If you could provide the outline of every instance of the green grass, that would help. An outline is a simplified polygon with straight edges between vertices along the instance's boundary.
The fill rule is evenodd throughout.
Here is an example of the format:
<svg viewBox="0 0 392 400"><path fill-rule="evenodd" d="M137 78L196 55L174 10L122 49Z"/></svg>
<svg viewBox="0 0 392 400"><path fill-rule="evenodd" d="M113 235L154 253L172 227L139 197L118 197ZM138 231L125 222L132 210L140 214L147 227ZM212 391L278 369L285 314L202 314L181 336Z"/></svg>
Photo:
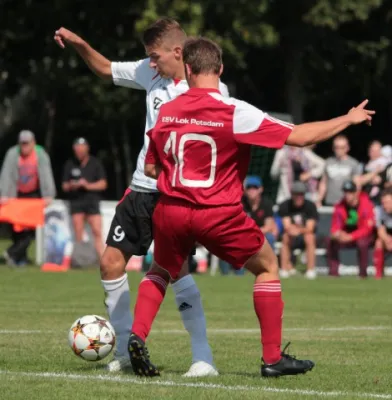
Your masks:
<svg viewBox="0 0 392 400"><path fill-rule="evenodd" d="M169 290L148 342L152 359L162 370L161 380L146 381L127 374L110 374L111 380L101 380L100 376L107 376L103 368L106 360L96 363L88 363L74 356L67 344L67 331L72 322L79 316L93 313L105 315L98 271L79 271L62 274L41 273L34 268L18 271L0 267L0 399L58 400L76 398L85 400L106 399L300 399L334 398L341 399L374 398L362 393L384 395L377 398L392 398L392 366L390 354L392 347L392 299L390 295L391 279L360 281L354 278L329 279L324 277L311 282L298 278L283 282L285 304L284 327L284 340L292 341L291 352L301 357L308 357L316 362L315 370L303 376L266 380L260 379L260 345L258 333L226 333L210 331L209 338L220 373L220 377L188 381L180 376L190 367L191 358L188 335L169 333L164 330L182 329L180 318L174 306L173 292ZM196 277L203 298L209 329L250 329L258 327L252 304L252 279L249 275L244 277ZM131 289L134 298L141 274L130 274ZM178 386L189 382L199 385L195 387ZM345 392L326 395L320 392ZM379 327L368 331L362 327ZM288 390L272 393L271 389ZM43 376L43 372L59 374ZM26 333L18 330L41 331ZM342 330L323 330L328 327ZM301 391L316 391L307 394ZM223 385L214 388L212 384Z"/></svg>

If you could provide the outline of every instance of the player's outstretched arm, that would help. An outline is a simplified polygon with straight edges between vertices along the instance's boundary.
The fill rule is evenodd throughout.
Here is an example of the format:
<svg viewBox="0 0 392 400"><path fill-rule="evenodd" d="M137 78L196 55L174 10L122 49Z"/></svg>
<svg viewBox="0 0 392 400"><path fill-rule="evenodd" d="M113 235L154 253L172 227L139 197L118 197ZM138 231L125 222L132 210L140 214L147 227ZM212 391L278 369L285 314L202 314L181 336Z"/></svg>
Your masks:
<svg viewBox="0 0 392 400"><path fill-rule="evenodd" d="M366 109L365 108L369 100L365 100L356 107L353 107L347 114L330 120L318 122L300 124L295 126L286 141L286 144L299 147L304 147L324 141L334 136L350 126L359 124L365 122L370 125L375 111Z"/></svg>
<svg viewBox="0 0 392 400"><path fill-rule="evenodd" d="M72 46L82 58L91 70L93 72L98 76L103 79L107 80L112 79L111 62L101 54L91 47L87 42L77 35L69 30L62 27L55 32L54 39L61 48L65 48L66 44Z"/></svg>

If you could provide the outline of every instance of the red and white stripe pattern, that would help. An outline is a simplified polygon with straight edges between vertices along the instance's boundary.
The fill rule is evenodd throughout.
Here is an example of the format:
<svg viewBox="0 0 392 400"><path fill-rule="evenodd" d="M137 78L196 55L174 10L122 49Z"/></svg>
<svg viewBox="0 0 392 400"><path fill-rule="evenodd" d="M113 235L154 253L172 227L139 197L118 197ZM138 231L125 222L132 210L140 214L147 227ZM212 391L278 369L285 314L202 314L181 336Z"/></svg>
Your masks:
<svg viewBox="0 0 392 400"><path fill-rule="evenodd" d="M165 292L167 288L168 282L165 281L161 276L153 274L148 274L142 279L141 284L144 282L151 282L155 283L160 286L163 290Z"/></svg>
<svg viewBox="0 0 392 400"><path fill-rule="evenodd" d="M255 283L254 286L254 293L264 293L268 294L277 293L277 294L281 293L281 284L279 280L273 280L275 281L270 281L259 283Z"/></svg>

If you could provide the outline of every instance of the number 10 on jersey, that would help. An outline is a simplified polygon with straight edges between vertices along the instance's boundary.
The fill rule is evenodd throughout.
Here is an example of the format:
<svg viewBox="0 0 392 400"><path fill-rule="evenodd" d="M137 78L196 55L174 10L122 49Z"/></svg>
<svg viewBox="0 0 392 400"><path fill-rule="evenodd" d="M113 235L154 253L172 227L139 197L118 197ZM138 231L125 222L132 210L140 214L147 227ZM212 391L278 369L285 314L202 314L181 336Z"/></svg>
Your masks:
<svg viewBox="0 0 392 400"><path fill-rule="evenodd" d="M207 135L192 133L188 133L181 136L178 147L178 151L176 154L177 132L172 131L164 147L164 151L167 155L171 150L175 165L172 180L172 186L176 187L176 182L177 172L179 175L179 181L184 187L205 188L209 188L214 184L216 171L217 157L217 145L213 138ZM186 144L191 141L197 141L209 144L211 148L211 152L210 173L208 179L202 180L187 179L183 177L184 163L184 153Z"/></svg>

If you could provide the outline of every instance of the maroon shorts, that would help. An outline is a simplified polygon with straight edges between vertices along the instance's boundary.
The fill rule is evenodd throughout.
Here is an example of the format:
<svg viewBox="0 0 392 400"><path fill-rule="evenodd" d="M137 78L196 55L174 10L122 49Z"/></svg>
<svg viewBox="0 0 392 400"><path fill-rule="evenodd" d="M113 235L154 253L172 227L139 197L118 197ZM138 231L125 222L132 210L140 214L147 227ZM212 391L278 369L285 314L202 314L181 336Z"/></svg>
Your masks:
<svg viewBox="0 0 392 400"><path fill-rule="evenodd" d="M156 206L153 217L154 258L158 265L169 272L171 278L176 279L185 261L197 242L204 246L213 254L231 264L235 267L240 268L255 254L260 250L264 242L264 235L254 221L245 213L241 204L233 206L213 207L197 206L185 201L161 197Z"/></svg>

